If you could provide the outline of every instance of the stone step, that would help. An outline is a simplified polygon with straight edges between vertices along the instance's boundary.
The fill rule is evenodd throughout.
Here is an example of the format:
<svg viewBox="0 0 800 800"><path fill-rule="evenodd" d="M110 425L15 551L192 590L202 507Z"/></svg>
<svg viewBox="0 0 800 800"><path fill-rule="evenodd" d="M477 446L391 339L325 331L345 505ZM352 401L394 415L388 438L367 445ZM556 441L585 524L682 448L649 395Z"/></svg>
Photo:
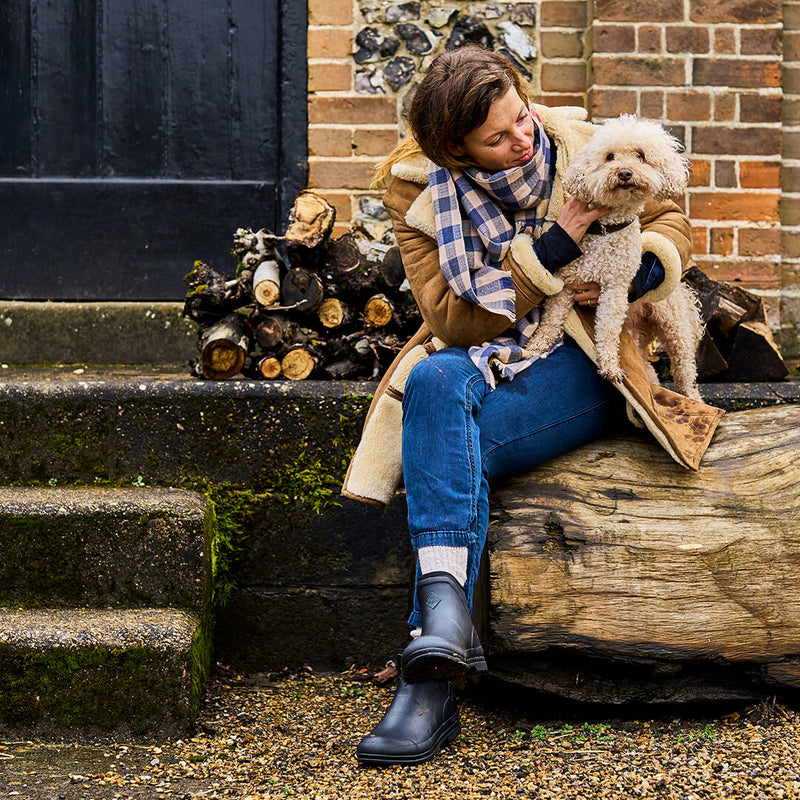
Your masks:
<svg viewBox="0 0 800 800"><path fill-rule="evenodd" d="M0 606L43 607L80 606L97 607L181 607L204 615L210 603L212 514L206 500L193 491L166 488L58 487L0 487Z"/></svg>
<svg viewBox="0 0 800 800"><path fill-rule="evenodd" d="M40 609L24 610L0 608L0 738L79 738L106 735L140 737L145 735L172 736L186 734L197 714L209 662L209 643L204 624L197 615L180 609Z"/></svg>

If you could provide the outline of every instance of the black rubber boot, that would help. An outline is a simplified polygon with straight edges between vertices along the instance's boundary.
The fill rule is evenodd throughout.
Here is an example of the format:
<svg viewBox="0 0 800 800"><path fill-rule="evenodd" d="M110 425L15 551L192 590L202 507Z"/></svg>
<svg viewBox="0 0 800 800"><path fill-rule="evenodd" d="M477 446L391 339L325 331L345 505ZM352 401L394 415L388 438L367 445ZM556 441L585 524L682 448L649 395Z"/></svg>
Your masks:
<svg viewBox="0 0 800 800"><path fill-rule="evenodd" d="M460 733L460 720L454 692L449 682L439 681L410 685L399 675L394 698L382 719L376 726L357 746L356 755L359 763L366 766L410 765L427 761Z"/></svg>
<svg viewBox="0 0 800 800"><path fill-rule="evenodd" d="M411 684L439 680L456 680L471 672L487 671L484 653L471 619L464 590L451 574L444 572L433 572L422 576L418 582L417 595L422 621L422 633L403 650L401 666L404 679Z"/></svg>

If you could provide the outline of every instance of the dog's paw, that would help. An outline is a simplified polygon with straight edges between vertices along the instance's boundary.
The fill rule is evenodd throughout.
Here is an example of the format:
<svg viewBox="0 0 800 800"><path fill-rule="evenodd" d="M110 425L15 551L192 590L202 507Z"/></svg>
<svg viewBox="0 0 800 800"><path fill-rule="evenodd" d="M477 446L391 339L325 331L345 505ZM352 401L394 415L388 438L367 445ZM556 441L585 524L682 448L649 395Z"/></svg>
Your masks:
<svg viewBox="0 0 800 800"><path fill-rule="evenodd" d="M627 377L627 373L620 368L607 368L598 370L599 374L605 379L613 383L620 383Z"/></svg>

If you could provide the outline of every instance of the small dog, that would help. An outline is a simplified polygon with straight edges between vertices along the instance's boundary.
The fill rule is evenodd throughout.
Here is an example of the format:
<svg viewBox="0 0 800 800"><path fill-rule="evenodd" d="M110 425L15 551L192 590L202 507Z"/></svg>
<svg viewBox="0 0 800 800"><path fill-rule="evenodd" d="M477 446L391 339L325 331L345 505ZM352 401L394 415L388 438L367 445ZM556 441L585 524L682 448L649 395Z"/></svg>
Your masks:
<svg viewBox="0 0 800 800"><path fill-rule="evenodd" d="M585 202L610 209L608 213L591 225L581 242L582 256L558 270L557 274L565 283L598 282L601 288L597 306L595 325L598 371L606 379L619 383L624 376L619 361L619 340L629 312L628 293L630 284L641 264L641 230L638 216L648 199L667 199L685 191L689 176L688 161L679 154L680 143L656 122L638 119L632 115L624 115L600 125L586 146L582 148L564 174L564 188L568 193ZM657 331L673 361L676 388L691 396L698 396L692 368L697 341L696 328L699 315L688 286L677 290L659 304L644 303L631 316L630 324L647 319L649 332ZM532 354L545 356L562 333L564 322L573 304L574 292L566 288L547 299L539 327L525 349ZM635 337L638 347L646 349L647 339L644 333ZM656 375L650 366L651 378Z"/></svg>

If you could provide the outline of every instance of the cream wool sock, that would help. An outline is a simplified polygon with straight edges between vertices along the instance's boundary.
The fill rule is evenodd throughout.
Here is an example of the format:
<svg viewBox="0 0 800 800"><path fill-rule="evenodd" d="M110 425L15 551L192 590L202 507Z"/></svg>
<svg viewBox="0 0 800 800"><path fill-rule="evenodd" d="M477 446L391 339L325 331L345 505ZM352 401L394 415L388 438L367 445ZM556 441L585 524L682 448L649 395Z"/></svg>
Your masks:
<svg viewBox="0 0 800 800"><path fill-rule="evenodd" d="M418 558L420 569L422 574L439 571L446 572L453 576L463 588L466 584L467 574L468 548L464 547L438 546L429 546L418 549Z"/></svg>

